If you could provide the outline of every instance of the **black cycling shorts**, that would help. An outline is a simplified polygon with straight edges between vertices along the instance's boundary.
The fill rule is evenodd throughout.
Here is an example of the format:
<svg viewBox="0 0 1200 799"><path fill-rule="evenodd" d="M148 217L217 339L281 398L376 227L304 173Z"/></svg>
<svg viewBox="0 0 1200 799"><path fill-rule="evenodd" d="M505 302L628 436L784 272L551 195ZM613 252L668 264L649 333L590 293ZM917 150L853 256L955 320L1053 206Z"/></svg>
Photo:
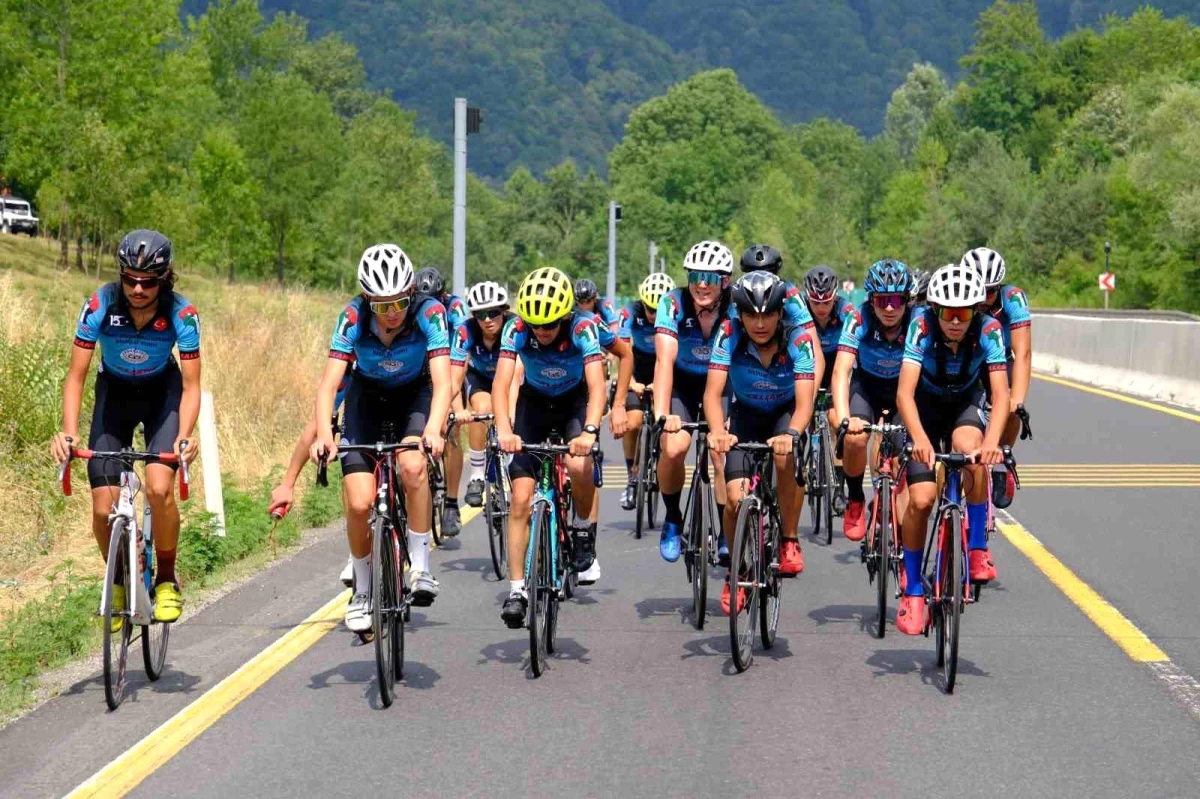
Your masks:
<svg viewBox="0 0 1200 799"><path fill-rule="evenodd" d="M937 452L949 452L953 432L962 427L972 427L981 431L986 431L988 417L984 407L986 400L982 385L977 384L962 395L955 397L942 397L929 393L918 391L915 398L919 417L926 434ZM911 461L907 468L907 478L910 483L931 482L935 480L935 472L923 464Z"/></svg>
<svg viewBox="0 0 1200 799"><path fill-rule="evenodd" d="M729 419L729 433L737 437L739 442L766 443L768 439L785 432L789 429L794 406L789 403L777 409L765 412L747 408L735 402L731 407ZM726 482L749 477L753 474L751 455L735 448L725 456L724 474ZM802 435L801 442L801 451L803 451L805 440ZM794 479L794 475L787 475L787 479Z"/></svg>
<svg viewBox="0 0 1200 799"><path fill-rule="evenodd" d="M475 370L467 368L463 385L463 391L464 397L467 407L470 407L470 400L473 394L482 392L490 395L492 391L492 379Z"/></svg>
<svg viewBox="0 0 1200 799"><path fill-rule="evenodd" d="M634 366L632 376L633 381L645 385L653 384L656 359L655 354L646 354L633 349ZM626 408L630 410L636 410L640 408L641 400L633 391L627 391Z"/></svg>
<svg viewBox="0 0 1200 799"><path fill-rule="evenodd" d="M525 385L519 389L513 423L513 432L525 443L532 445L541 445L555 432L565 444L581 434L586 421L588 398L588 390L585 381L562 395L552 396L538 392ZM522 452L515 454L509 468L510 479L516 479L521 477L536 478L538 459L529 453Z"/></svg>
<svg viewBox="0 0 1200 799"><path fill-rule="evenodd" d="M670 414L680 416L682 423L688 424L704 421L703 408L703 398L708 377L699 377L676 370L672 385ZM727 380L722 400L722 408L728 412L732 390L731 382Z"/></svg>
<svg viewBox="0 0 1200 799"><path fill-rule="evenodd" d="M862 374L856 369L851 378L849 389L850 397L849 410L852 417L861 419L870 424L877 423L886 412L886 422L892 424L899 424L900 420L896 404L896 394L898 379L884 379ZM892 437L892 443L897 452L903 449L905 442L903 434L896 433Z"/></svg>
<svg viewBox="0 0 1200 799"><path fill-rule="evenodd" d="M398 443L409 437L423 435L428 420L432 398L432 386L427 379L394 388L386 388L355 376L346 391L344 417L344 427L341 443L353 445L373 444L382 441L384 424L390 422L394 427L388 443ZM376 456L366 453L349 452L340 454L343 474L372 473L377 461Z"/></svg>
<svg viewBox="0 0 1200 799"><path fill-rule="evenodd" d="M151 378L135 381L124 380L102 371L98 373L95 385L94 405L88 441L89 450L114 451L133 446L134 430L142 424L147 452L172 452L179 432L179 411L182 394L182 376L173 359L164 372ZM92 488L120 485L120 476L124 466L120 461L93 459L88 461L87 470L89 483ZM177 470L176 464L163 464Z"/></svg>
<svg viewBox="0 0 1200 799"><path fill-rule="evenodd" d="M824 361L824 370L821 383L819 387L831 392L831 382L833 373L833 369L838 352L836 348L829 351L823 351Z"/></svg>

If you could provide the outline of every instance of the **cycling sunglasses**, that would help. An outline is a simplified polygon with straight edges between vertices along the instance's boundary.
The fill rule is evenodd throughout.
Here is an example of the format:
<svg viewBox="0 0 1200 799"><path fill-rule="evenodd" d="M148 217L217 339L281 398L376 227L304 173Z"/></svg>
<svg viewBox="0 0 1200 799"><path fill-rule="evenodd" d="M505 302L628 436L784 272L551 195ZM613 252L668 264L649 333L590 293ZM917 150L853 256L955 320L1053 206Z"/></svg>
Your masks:
<svg viewBox="0 0 1200 799"><path fill-rule="evenodd" d="M975 313L975 309L970 307L945 307L943 306L938 308L938 315L941 320L949 322L969 322L973 317Z"/></svg>
<svg viewBox="0 0 1200 799"><path fill-rule="evenodd" d="M688 281L690 285L706 284L707 285L719 285L725 276L722 273L713 271L688 271Z"/></svg>
<svg viewBox="0 0 1200 799"><path fill-rule="evenodd" d="M496 308L473 312L473 317L478 321L489 321L499 316L503 313L503 309Z"/></svg>
<svg viewBox="0 0 1200 799"><path fill-rule="evenodd" d="M906 305L907 299L905 294L901 293L884 293L873 295L872 302L875 308L882 311L893 309L901 309Z"/></svg>
<svg viewBox="0 0 1200 799"><path fill-rule="evenodd" d="M827 292L820 292L810 291L806 294L809 301L816 303L823 303L832 302L836 296L836 290L831 290Z"/></svg>
<svg viewBox="0 0 1200 799"><path fill-rule="evenodd" d="M155 276L144 278L137 278L122 272L120 278L123 284L131 288L135 288L139 286L145 289L152 289L160 286L163 280L163 276Z"/></svg>
<svg viewBox="0 0 1200 799"><path fill-rule="evenodd" d="M411 304L412 298L408 296L389 301L371 301L369 304L372 312L381 315L385 315L390 312L400 312L406 310Z"/></svg>
<svg viewBox="0 0 1200 799"><path fill-rule="evenodd" d="M531 329L535 331L541 331L543 332L557 329L561 323L561 319L553 322L544 324L530 324Z"/></svg>

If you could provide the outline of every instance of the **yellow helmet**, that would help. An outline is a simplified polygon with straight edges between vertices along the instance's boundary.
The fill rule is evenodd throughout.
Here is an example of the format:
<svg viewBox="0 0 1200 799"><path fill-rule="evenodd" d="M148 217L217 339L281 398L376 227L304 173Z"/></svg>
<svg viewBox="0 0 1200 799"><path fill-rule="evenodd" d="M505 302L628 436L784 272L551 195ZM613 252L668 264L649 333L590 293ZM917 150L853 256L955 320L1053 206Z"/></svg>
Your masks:
<svg viewBox="0 0 1200 799"><path fill-rule="evenodd" d="M673 279L666 273L659 272L651 274L643 280L639 287L639 297L647 308L657 309L658 303L665 294L675 289L676 285Z"/></svg>
<svg viewBox="0 0 1200 799"><path fill-rule="evenodd" d="M551 267L543 267L531 272L524 280L517 291L516 306L518 315L529 324L536 325L550 324L561 319L571 311L575 303L574 293L571 281L561 270Z"/></svg>

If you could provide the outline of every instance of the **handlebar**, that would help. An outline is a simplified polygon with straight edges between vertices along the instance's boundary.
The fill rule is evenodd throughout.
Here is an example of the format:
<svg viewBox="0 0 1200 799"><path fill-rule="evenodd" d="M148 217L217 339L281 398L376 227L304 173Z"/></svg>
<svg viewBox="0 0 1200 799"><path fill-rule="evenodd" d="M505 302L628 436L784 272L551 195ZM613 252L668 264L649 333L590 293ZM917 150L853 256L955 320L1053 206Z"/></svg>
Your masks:
<svg viewBox="0 0 1200 799"><path fill-rule="evenodd" d="M801 441L803 440L801 435L793 435L793 451L794 479L797 485L802 485L803 465ZM765 455L773 455L773 449L769 444L758 442L739 442L730 449L738 450L761 457Z"/></svg>
<svg viewBox="0 0 1200 799"><path fill-rule="evenodd" d="M1023 404L1018 404L1015 411L1021 423L1020 440L1032 440L1034 436L1030 424L1030 417L1028 412Z"/></svg>
<svg viewBox="0 0 1200 799"><path fill-rule="evenodd" d="M522 444L521 451L536 456L544 456L571 455L569 444L558 444L550 442L544 442L540 444ZM603 452L598 441L593 443L589 456L592 460L593 483L597 489L603 487ZM499 441L490 441L488 445L493 454L502 454Z"/></svg>
<svg viewBox="0 0 1200 799"><path fill-rule="evenodd" d="M968 453L935 453L935 461L941 463L953 470L959 470L975 462ZM1001 450L1003 457L1002 465L1013 475L1015 488L1020 489L1020 482L1015 459L1011 447L1002 445ZM912 441L905 445L904 454L905 459L911 459L914 447Z"/></svg>
<svg viewBox="0 0 1200 799"><path fill-rule="evenodd" d="M60 465L58 481L62 483L64 496L72 496L70 463L72 459L88 460L93 459L116 459L131 466L135 461L169 464L179 463L180 467L179 479L180 483L180 499L185 502L189 497L190 475L188 462L182 460L173 452L141 452L130 449L115 451L100 451L77 447L70 447L67 461ZM185 439L180 442L181 450L186 448L189 442Z"/></svg>
<svg viewBox="0 0 1200 799"><path fill-rule="evenodd" d="M377 455L381 455L404 451L412 451L423 448L423 442L392 443L378 442L374 444L355 445L351 444L342 445L338 447L338 453L357 452ZM328 487L328 478L327 474L328 462L328 456L323 454L318 460L317 465L316 483L320 487Z"/></svg>
<svg viewBox="0 0 1200 799"><path fill-rule="evenodd" d="M877 433L883 436L889 436L895 433L906 433L908 429L902 424L885 423L881 424L865 424L862 430L863 434ZM843 457L845 438L848 434L849 419L847 419L838 427L835 448L835 454L839 459Z"/></svg>

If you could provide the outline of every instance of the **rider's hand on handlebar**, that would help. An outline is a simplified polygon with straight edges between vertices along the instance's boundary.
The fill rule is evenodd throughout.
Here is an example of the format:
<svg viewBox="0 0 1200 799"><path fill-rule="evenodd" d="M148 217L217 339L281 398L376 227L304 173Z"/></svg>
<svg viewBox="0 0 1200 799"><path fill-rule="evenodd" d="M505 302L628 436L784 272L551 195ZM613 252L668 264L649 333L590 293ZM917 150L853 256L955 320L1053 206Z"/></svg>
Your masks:
<svg viewBox="0 0 1200 799"><path fill-rule="evenodd" d="M516 453L520 452L523 446L522 438L514 433L498 433L497 439L501 450L506 453Z"/></svg>
<svg viewBox="0 0 1200 799"><path fill-rule="evenodd" d="M927 436L922 435L919 439L914 437L912 455L912 461L923 464L932 470L935 464L935 455L933 447Z"/></svg>
<svg viewBox="0 0 1200 799"><path fill-rule="evenodd" d="M194 460L198 452L199 447L198 442L198 437L193 436L187 439L180 438L175 441L173 448L176 455L180 458L182 462L190 465ZM180 447L181 443L186 443L186 448L181 451Z"/></svg>
<svg viewBox="0 0 1200 799"><path fill-rule="evenodd" d="M985 440L980 448L971 453L973 460L977 463L981 463L987 465L999 464L1004 462L1004 457L1001 448L997 445L991 445Z"/></svg>
<svg viewBox="0 0 1200 799"><path fill-rule="evenodd" d="M847 431L845 435L862 435L866 424L864 420L858 417L848 417Z"/></svg>
<svg viewBox="0 0 1200 799"><path fill-rule="evenodd" d="M76 437L63 432L58 432L51 441L50 452L55 461L60 464L66 463L70 456L70 451L75 442Z"/></svg>
<svg viewBox="0 0 1200 799"><path fill-rule="evenodd" d="M785 456L791 454L793 450L794 438L790 433L784 433L769 438L766 443L770 446L774 455L779 456Z"/></svg>
<svg viewBox="0 0 1200 799"><path fill-rule="evenodd" d="M663 429L665 433L676 433L680 431L682 422L681 417L675 414L672 414L665 417Z"/></svg>
<svg viewBox="0 0 1200 799"><path fill-rule="evenodd" d="M642 396L646 388L646 385L635 381L631 380L629 389L635 394L640 397Z"/></svg>
<svg viewBox="0 0 1200 799"><path fill-rule="evenodd" d="M709 433L708 440L709 448L714 453L720 455L727 454L738 441L737 437L721 430L720 432Z"/></svg>
<svg viewBox="0 0 1200 799"><path fill-rule="evenodd" d="M569 451L572 456L583 457L590 455L596 440L596 436L592 433L584 432L569 442Z"/></svg>
<svg viewBox="0 0 1200 799"><path fill-rule="evenodd" d="M613 405L610 411L609 420L611 431L615 439L620 438L628 431L629 426L626 408L622 405Z"/></svg>
<svg viewBox="0 0 1200 799"><path fill-rule="evenodd" d="M320 463L323 456L327 462L332 461L337 455L337 446L332 437L325 438L322 434L318 434L318 438L314 442L310 448L310 457L314 463Z"/></svg>
<svg viewBox="0 0 1200 799"><path fill-rule="evenodd" d="M427 425L423 433L422 438L423 443L430 456L435 460L441 457L446 442L442 434L441 430L434 426Z"/></svg>

